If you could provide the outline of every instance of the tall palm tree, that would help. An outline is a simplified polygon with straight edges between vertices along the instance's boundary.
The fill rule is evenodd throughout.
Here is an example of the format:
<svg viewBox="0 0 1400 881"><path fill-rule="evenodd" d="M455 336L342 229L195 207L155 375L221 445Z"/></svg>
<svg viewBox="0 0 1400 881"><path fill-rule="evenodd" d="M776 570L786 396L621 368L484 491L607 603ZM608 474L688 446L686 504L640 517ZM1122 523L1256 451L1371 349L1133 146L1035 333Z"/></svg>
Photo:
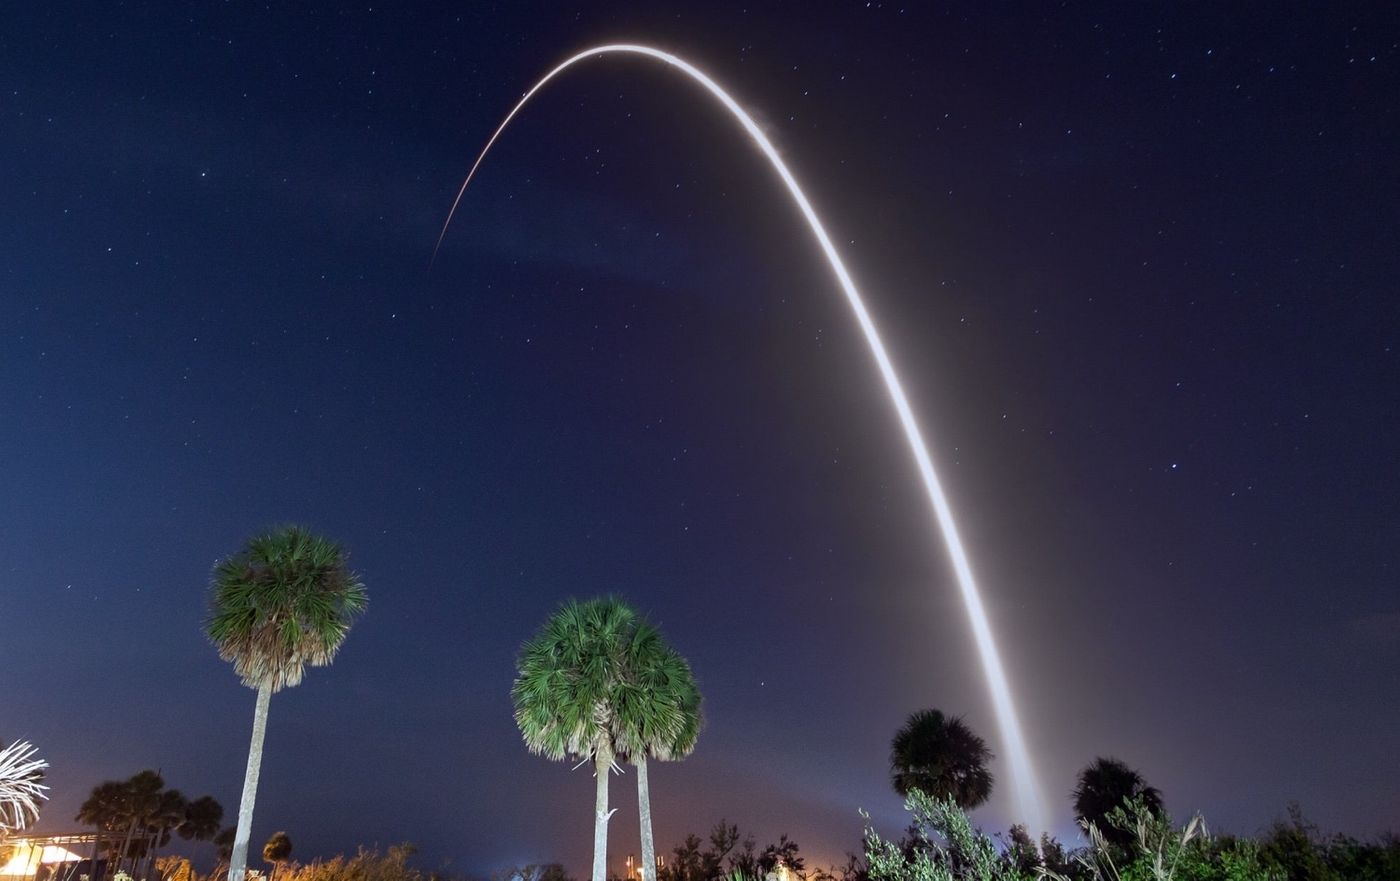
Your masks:
<svg viewBox="0 0 1400 881"><path fill-rule="evenodd" d="M211 586L211 612L205 629L224 660L231 662L244 685L257 690L253 729L234 845L230 860L229 881L243 881L270 697L276 691L299 684L306 666L330 665L355 619L367 606L367 591L357 575L348 568L345 552L336 544L293 525L255 537L237 554L215 564Z"/></svg>
<svg viewBox="0 0 1400 881"><path fill-rule="evenodd" d="M1107 814L1135 799L1140 800L1145 808L1154 815L1160 814L1163 807L1161 792L1147 783L1140 773L1119 759L1099 757L1080 771L1072 797L1077 819L1083 824L1093 824L1109 842L1121 846L1131 844L1134 837L1131 832L1113 826L1107 822Z"/></svg>
<svg viewBox="0 0 1400 881"><path fill-rule="evenodd" d="M936 709L914 712L893 738L891 752L892 784L900 795L907 796L911 790L918 789L937 799L951 798L963 809L975 808L988 800L993 786L993 776L986 766L994 756L983 741L958 717L948 717Z"/></svg>
<svg viewBox="0 0 1400 881"><path fill-rule="evenodd" d="M522 647L518 660L518 675L511 687L515 719L530 752L558 761L567 758L592 760L596 776L593 881L607 881L606 857L608 810L608 776L615 762L614 721L618 686L624 676L625 654L638 617L630 607L616 598L605 598L585 602L567 601L552 615L534 637Z"/></svg>
<svg viewBox="0 0 1400 881"><path fill-rule="evenodd" d="M619 753L636 767L642 859L641 863L642 881L656 881L656 864L649 795L648 757L667 762L681 759L693 752L702 724L700 692L687 660L667 644L656 628L644 620L639 620L630 640L626 656L626 674L619 685L614 718L614 737Z"/></svg>

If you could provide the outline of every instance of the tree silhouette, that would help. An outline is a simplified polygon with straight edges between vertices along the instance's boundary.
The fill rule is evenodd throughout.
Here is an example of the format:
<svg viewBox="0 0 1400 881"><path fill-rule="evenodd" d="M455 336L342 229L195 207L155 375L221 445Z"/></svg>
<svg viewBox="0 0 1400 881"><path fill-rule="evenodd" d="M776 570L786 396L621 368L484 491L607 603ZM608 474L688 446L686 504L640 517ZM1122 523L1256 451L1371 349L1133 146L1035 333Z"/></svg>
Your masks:
<svg viewBox="0 0 1400 881"><path fill-rule="evenodd" d="M273 871L270 881L275 881L280 869L290 858L292 851L292 842L286 832L280 831L273 834L265 844L263 850L263 860L273 865Z"/></svg>
<svg viewBox="0 0 1400 881"><path fill-rule="evenodd" d="M191 802L187 805L184 818L176 830L181 839L199 841L210 841L220 832L224 811L222 805L212 797L206 795Z"/></svg>
<svg viewBox="0 0 1400 881"><path fill-rule="evenodd" d="M143 822L143 830L146 834L142 838L136 854L137 858L144 856L147 861L147 869L154 865L154 861L157 851L169 843L172 832L185 822L188 808L188 800L177 790L170 789L161 791Z"/></svg>
<svg viewBox="0 0 1400 881"><path fill-rule="evenodd" d="M231 826L220 829L211 840L216 849L218 862L209 877L209 881L214 881L222 876L226 877L234 846L237 835L236 827Z"/></svg>
<svg viewBox="0 0 1400 881"><path fill-rule="evenodd" d="M990 796L994 778L986 765L994 756L983 741L959 717L947 717L938 710L929 709L912 713L893 739L891 749L891 769L893 786L900 795L905 796L917 789L939 800L951 798L964 810L982 805Z"/></svg>
<svg viewBox="0 0 1400 881"><path fill-rule="evenodd" d="M1076 816L1082 824L1093 824L1108 842L1125 847L1133 842L1132 832L1118 828L1107 822L1107 815L1115 809L1125 807L1130 800L1138 799L1153 816L1161 816L1163 804L1160 791L1148 785L1141 775L1119 759L1100 757L1080 771L1072 797Z"/></svg>

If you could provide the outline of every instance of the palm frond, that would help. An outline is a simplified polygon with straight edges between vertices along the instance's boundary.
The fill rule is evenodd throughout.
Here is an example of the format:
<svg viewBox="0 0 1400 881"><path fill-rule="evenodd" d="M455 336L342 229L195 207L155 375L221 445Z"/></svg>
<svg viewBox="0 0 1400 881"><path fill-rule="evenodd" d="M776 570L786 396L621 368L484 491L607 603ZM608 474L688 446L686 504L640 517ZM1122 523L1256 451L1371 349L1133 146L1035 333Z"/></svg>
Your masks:
<svg viewBox="0 0 1400 881"><path fill-rule="evenodd" d="M367 592L359 576L348 568L346 554L337 544L294 525L252 537L241 552L216 564L211 580L211 603L205 630L224 660L231 662L244 684L254 688L270 681L273 691L300 683L305 667L331 664L354 620L367 606Z"/></svg>
<svg viewBox="0 0 1400 881"><path fill-rule="evenodd" d="M0 750L0 836L26 828L38 819L40 801L48 798L44 791L49 788L41 783L48 763L36 757L37 748L26 741L16 741Z"/></svg>

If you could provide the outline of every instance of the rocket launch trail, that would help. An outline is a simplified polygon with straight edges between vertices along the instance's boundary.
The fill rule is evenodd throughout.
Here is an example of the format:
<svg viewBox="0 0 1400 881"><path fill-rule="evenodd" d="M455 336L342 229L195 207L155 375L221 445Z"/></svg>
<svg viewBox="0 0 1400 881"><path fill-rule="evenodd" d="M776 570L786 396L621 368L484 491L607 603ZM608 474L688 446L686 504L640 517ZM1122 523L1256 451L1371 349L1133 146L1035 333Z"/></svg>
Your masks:
<svg viewBox="0 0 1400 881"><path fill-rule="evenodd" d="M467 188L496 141L530 99L555 77L579 62L611 53L636 55L658 60L685 74L727 109L770 163L808 224L853 312L876 363L911 450L940 533L949 555L978 650L986 684L991 696L1019 812L1018 819L1034 834L1047 830L1039 787L1000 655L965 548L958 533L952 511L911 408L879 334L861 296L815 210L775 148L756 123L723 88L701 70L673 54L639 44L612 44L589 48L564 60L529 89L496 129L470 169L454 201L434 250L434 260Z"/></svg>

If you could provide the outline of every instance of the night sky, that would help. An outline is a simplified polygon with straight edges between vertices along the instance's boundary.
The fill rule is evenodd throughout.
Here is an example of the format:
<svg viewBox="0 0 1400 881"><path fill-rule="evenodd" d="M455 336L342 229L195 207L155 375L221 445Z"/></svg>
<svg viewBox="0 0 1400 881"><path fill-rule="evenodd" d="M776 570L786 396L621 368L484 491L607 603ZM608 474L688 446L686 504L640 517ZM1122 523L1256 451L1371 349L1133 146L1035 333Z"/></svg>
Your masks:
<svg viewBox="0 0 1400 881"><path fill-rule="evenodd" d="M787 831L820 866L859 846L861 806L893 834L905 816L887 775L889 739L910 711L928 706L961 716L1003 753L964 613L914 467L868 351L799 216L744 136L682 76L648 60L611 57L578 66L535 99L497 146L465 199L430 274L431 248L470 161L514 101L551 65L591 43L633 39L683 54L732 90L778 144L841 247L909 389L981 579L1058 831L1073 836L1068 795L1076 771L1099 754L1136 765L1179 816L1201 809L1213 829L1257 833L1296 800L1323 828L1367 835L1400 828L1400 590L1400 25L1385 3L1301 12L1273 4L1034 6L842 4L387 4L7 3L0 30L0 736L32 739L53 766L43 829L63 832L93 784L155 766L172 786L237 807L254 699L202 635L210 566L264 526L299 521L346 544L372 598L335 664L274 698L252 840L286 829L301 859L412 839L424 866L479 873L526 861L560 860L582 875L591 849L592 779L526 753L510 714L515 651L562 599L618 592L648 614L691 661L706 698L707 727L692 758L651 772L659 850L726 817L766 842ZM614 778L613 865L637 848L634 779ZM1004 762L997 792L974 819L990 832L1016 820Z"/></svg>

